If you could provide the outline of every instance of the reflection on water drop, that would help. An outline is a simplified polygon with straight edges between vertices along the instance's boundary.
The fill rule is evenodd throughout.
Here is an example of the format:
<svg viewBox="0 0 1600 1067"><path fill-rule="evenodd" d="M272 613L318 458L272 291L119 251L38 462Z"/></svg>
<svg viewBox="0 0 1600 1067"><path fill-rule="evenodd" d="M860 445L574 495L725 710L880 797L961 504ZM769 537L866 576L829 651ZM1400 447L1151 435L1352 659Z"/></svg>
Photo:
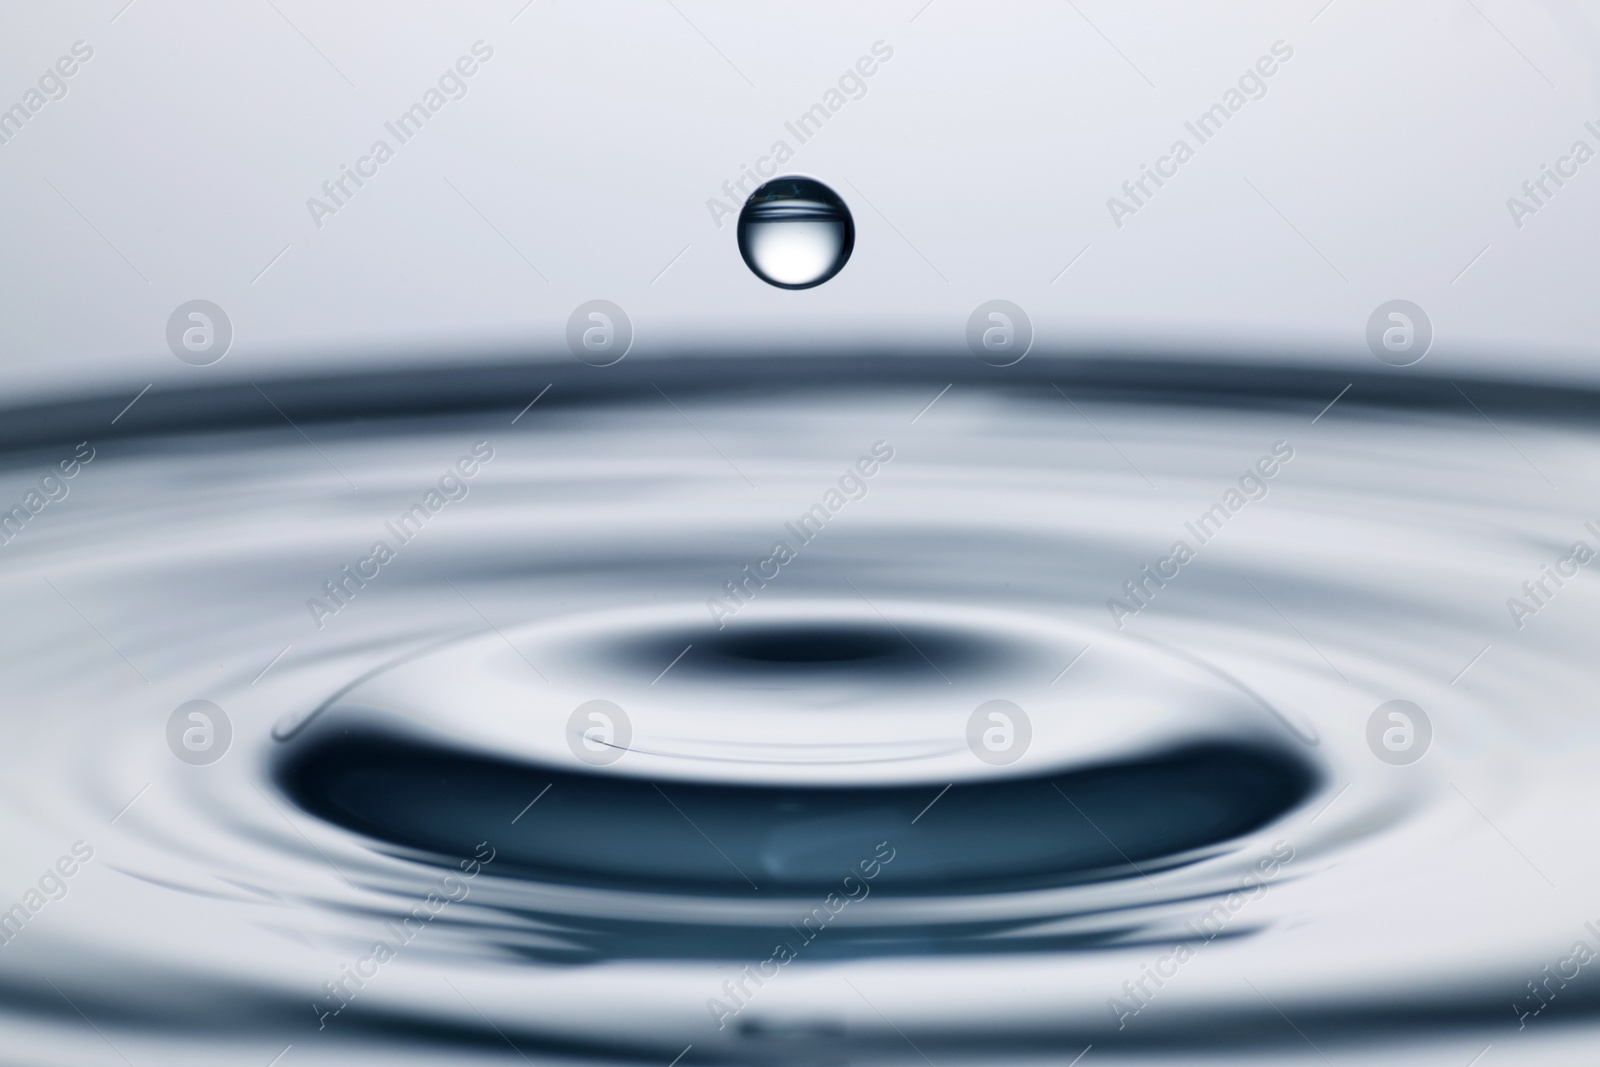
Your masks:
<svg viewBox="0 0 1600 1067"><path fill-rule="evenodd" d="M852 216L841 198L830 188L809 178L779 177L759 187L746 202L739 219L737 233L740 252L749 268L767 283L783 288L796 289L810 288L829 280L842 269L853 251L854 231Z"/></svg>

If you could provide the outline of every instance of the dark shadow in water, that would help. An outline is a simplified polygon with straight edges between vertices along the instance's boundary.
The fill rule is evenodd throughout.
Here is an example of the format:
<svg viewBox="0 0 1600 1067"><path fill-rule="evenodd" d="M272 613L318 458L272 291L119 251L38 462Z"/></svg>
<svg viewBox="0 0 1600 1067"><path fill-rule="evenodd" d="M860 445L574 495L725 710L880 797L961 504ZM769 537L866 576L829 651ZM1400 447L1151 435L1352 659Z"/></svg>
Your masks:
<svg viewBox="0 0 1600 1067"><path fill-rule="evenodd" d="M633 357L608 368L593 368L565 355L534 360L523 353L475 353L441 366L435 365L181 386L162 382L123 414L139 385L0 408L0 451L155 434L286 427L288 418L299 424L434 416L458 412L504 410L508 418L537 395L541 409L643 400L660 405L659 389L681 401L681 394L763 397L876 385L929 387L929 396L948 385L1034 392L1060 402L1053 385L1069 391L1074 398L1178 405L1305 410L1309 418L1344 390L1339 409L1394 408L1474 416L1468 397L1492 412L1591 423L1600 415L1600 389L1581 383L1539 383L1492 379L1444 379L1424 370L1375 367L1370 370L1170 358L1144 353L1082 353L1036 349L1021 364L993 368L968 355L932 355L894 351L782 353L758 356L688 352Z"/></svg>
<svg viewBox="0 0 1600 1067"><path fill-rule="evenodd" d="M615 642L598 641L597 650L608 670L650 676L670 661L675 678L706 676L723 683L821 684L856 681L885 685L910 680L946 684L939 671L967 673L980 668L990 671L1023 659L1014 647L965 632L904 622L893 628L875 620L855 625L836 622L750 621L739 628L708 632L705 626L652 633Z"/></svg>
<svg viewBox="0 0 1600 1067"><path fill-rule="evenodd" d="M928 896L1018 891L1137 875L1135 867L1156 864L1245 835L1296 807L1316 786L1315 772L1285 755L1240 745L1208 744L1065 774L957 784L923 813L943 785L805 787L659 782L610 773L574 773L453 749L372 726L343 727L322 722L292 744L277 768L280 787L301 807L324 820L394 846L448 857L469 854L478 841L494 841L496 874L564 885L698 896L822 898L892 851L870 885L873 895ZM510 819L542 792L538 806L512 825Z"/></svg>

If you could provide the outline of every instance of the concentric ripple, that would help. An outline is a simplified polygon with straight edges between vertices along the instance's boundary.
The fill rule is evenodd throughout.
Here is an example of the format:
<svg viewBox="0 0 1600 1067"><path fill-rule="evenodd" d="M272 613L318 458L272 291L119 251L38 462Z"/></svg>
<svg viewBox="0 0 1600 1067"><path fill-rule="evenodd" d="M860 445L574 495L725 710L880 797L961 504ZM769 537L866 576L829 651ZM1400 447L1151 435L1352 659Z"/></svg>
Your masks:
<svg viewBox="0 0 1600 1067"><path fill-rule="evenodd" d="M1109 378L1040 360L1001 370L907 360L870 374L837 362L769 362L756 374L686 363L524 373L461 370L448 379L264 385L295 425L229 391L150 398L114 428L91 402L16 413L0 500L20 499L83 440L94 455L0 549L7 603L5 825L15 828L0 912L82 842L93 856L47 884L0 947L0 1047L18 1059L48 1041L59 1062L100 1062L93 1022L133 1061L269 1058L288 1043L302 1062L388 1061L475 1062L513 1055L651 1062L761 1059L966 1061L1079 1053L1157 1059L1183 1048L1255 1063L1355 1054L1372 1019L1439 1055L1494 1045L1531 1061L1580 1047L1599 996L1583 971L1536 1015L1506 1010L1599 919L1592 850L1571 847L1596 813L1595 590L1573 544L1600 545L1587 523L1600 439L1572 396L1526 418L1508 390L1484 391L1485 415L1416 379L1365 379L1319 416L1347 379L1211 376L1192 388L1151 364ZM1378 711L1396 699L1426 714L1425 752L1411 759ZM173 714L213 705L227 718L225 752L211 756L204 723Z"/></svg>

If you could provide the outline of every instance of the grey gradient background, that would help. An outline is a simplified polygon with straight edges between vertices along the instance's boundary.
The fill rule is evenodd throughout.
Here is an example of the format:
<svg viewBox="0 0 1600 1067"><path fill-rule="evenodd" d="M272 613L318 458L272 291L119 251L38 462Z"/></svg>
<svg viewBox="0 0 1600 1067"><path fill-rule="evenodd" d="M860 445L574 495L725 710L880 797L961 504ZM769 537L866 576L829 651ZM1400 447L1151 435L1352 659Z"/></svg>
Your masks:
<svg viewBox="0 0 1600 1067"><path fill-rule="evenodd" d="M1592 161L1519 229L1505 201L1567 149L1599 115L1597 5L1560 0L1429 0L1401 5L1351 0L1182 6L1144 3L815 3L799 8L682 0L595 4L545 0L440 5L372 2L109 0L9 6L0 18L0 108L12 105L78 40L95 56L0 151L0 387L15 401L45 390L262 376L489 353L508 359L561 355L566 315L585 299L610 298L628 310L637 332L633 358L703 346L745 352L781 345L959 347L968 312L988 298L1014 299L1031 313L1041 351L1092 352L1110 348L1377 367L1362 337L1368 313L1386 299L1413 299L1431 314L1437 339L1417 373L1592 378L1600 160ZM786 130L880 39L894 54L784 169L828 181L852 204L859 230L855 258L835 280L811 292L778 291L753 278L738 257L732 223L716 226L705 203ZM1295 56L1137 215L1116 228L1105 204L1280 39ZM306 204L479 39L494 58L334 216L315 227ZM228 309L236 340L222 363L195 369L172 358L163 333L173 307L198 297Z"/></svg>

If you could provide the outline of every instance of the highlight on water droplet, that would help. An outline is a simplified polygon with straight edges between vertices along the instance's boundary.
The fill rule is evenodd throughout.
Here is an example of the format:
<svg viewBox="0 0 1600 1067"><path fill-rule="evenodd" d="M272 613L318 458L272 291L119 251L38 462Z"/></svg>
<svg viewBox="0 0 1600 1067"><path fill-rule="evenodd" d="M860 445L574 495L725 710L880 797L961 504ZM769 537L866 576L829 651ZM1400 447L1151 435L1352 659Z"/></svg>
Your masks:
<svg viewBox="0 0 1600 1067"><path fill-rule="evenodd" d="M854 221L844 201L828 186L808 178L784 176L760 185L745 203L738 220L737 235L741 255L753 273L773 286L801 290L819 285L835 276L846 264L854 248Z"/></svg>

